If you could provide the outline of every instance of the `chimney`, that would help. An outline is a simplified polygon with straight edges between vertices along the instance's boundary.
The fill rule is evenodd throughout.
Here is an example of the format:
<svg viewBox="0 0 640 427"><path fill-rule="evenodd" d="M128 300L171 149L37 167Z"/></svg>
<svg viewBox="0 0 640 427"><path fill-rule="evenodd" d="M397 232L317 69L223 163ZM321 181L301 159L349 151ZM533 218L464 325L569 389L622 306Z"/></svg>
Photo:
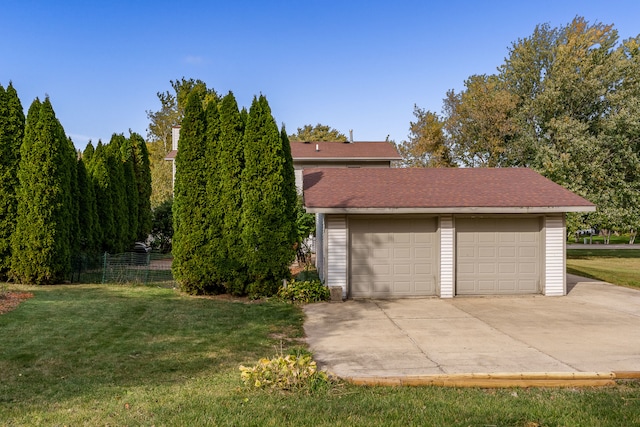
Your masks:
<svg viewBox="0 0 640 427"><path fill-rule="evenodd" d="M319 149L319 144L316 144L316 152L317 152L321 151Z"/></svg>
<svg viewBox="0 0 640 427"><path fill-rule="evenodd" d="M352 143L353 143L353 131L354 130L350 129L349 134L350 135L349 138L349 142Z"/></svg>

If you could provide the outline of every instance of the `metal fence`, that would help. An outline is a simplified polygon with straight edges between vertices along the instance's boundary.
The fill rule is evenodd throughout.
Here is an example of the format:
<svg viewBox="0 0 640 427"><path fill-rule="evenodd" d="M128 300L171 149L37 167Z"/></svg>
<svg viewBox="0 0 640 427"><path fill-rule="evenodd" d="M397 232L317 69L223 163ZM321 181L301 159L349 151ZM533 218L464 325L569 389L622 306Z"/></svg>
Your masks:
<svg viewBox="0 0 640 427"><path fill-rule="evenodd" d="M172 258L170 254L127 252L119 254L111 254L105 253L100 256L91 256L82 255L75 259L71 282L82 283L123 284L127 283L144 284L155 284L173 287L175 283L171 270Z"/></svg>

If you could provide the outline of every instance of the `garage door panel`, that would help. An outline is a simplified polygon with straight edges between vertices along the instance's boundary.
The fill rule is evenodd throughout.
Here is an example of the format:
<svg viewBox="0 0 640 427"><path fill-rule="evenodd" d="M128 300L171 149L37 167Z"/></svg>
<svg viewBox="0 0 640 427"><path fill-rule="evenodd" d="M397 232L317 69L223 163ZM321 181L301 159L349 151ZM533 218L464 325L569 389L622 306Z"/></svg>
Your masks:
<svg viewBox="0 0 640 427"><path fill-rule="evenodd" d="M496 242L496 238L495 234L491 233L482 233L478 235L478 242L481 243L492 243L492 244Z"/></svg>
<svg viewBox="0 0 640 427"><path fill-rule="evenodd" d="M482 291L490 291L496 288L496 280L491 280L493 279L486 280L480 279L478 280L477 281L478 285L478 289Z"/></svg>
<svg viewBox="0 0 640 427"><path fill-rule="evenodd" d="M481 274L495 274L496 272L496 264L492 263L479 263L478 266L478 273Z"/></svg>
<svg viewBox="0 0 640 427"><path fill-rule="evenodd" d="M535 293L539 292L540 274L541 239L540 222L537 218L518 219L514 218L463 218L456 219L456 294L480 295L491 294Z"/></svg>
<svg viewBox="0 0 640 427"><path fill-rule="evenodd" d="M414 265L414 273L416 276L421 275L434 275L435 266L431 264L421 263L419 263Z"/></svg>
<svg viewBox="0 0 640 427"><path fill-rule="evenodd" d="M495 258L496 254L496 249L497 248L493 247L480 246L477 251L478 257L483 258Z"/></svg>
<svg viewBox="0 0 640 427"><path fill-rule="evenodd" d="M411 248L407 247L408 248L401 248L395 247L397 248L393 248L393 255L394 259L401 260L406 260L411 258Z"/></svg>
<svg viewBox="0 0 640 427"><path fill-rule="evenodd" d="M517 269L515 264L513 263L500 263L499 266L498 273L503 274L513 274L517 273Z"/></svg>
<svg viewBox="0 0 640 427"><path fill-rule="evenodd" d="M395 280L393 283L394 288L393 289L393 293L398 294L398 293L407 294L411 292L411 282L409 281L401 281Z"/></svg>
<svg viewBox="0 0 640 427"><path fill-rule="evenodd" d="M411 237L410 233L393 233L392 236L394 243L398 244L402 244L403 243L408 245L411 241Z"/></svg>
<svg viewBox="0 0 640 427"><path fill-rule="evenodd" d="M380 298L402 296L435 295L435 276L432 274L436 266L435 236L437 225L435 218L411 219L364 219L350 218L350 296L355 297L369 297Z"/></svg>
<svg viewBox="0 0 640 427"><path fill-rule="evenodd" d="M531 246L527 246L527 247L522 246L518 248L518 256L522 258L530 258L535 259L536 257L536 247Z"/></svg>
<svg viewBox="0 0 640 427"><path fill-rule="evenodd" d="M434 252L433 248L413 248L413 253L414 259L419 260L432 260L434 257Z"/></svg>
<svg viewBox="0 0 640 427"><path fill-rule="evenodd" d="M516 290L517 282L514 280L499 280L498 283L499 290L504 291L508 291L512 292Z"/></svg>
<svg viewBox="0 0 640 427"><path fill-rule="evenodd" d="M397 264L393 266L393 269L394 275L410 275L411 273L411 266L409 265L399 265Z"/></svg>
<svg viewBox="0 0 640 427"><path fill-rule="evenodd" d="M516 248L514 247L502 247L498 248L498 256L501 258L515 258L516 256Z"/></svg>

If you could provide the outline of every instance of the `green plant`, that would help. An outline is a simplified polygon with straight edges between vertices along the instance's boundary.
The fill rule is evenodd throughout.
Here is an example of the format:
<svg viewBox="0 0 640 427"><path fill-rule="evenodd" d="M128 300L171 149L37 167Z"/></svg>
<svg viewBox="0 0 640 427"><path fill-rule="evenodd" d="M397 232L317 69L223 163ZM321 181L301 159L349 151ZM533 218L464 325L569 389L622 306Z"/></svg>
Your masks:
<svg viewBox="0 0 640 427"><path fill-rule="evenodd" d="M296 303L308 303L326 301L330 299L330 290L318 280L306 281L299 281L293 280L285 286L280 287L278 291L277 297L283 300Z"/></svg>
<svg viewBox="0 0 640 427"><path fill-rule="evenodd" d="M296 355L277 356L271 359L263 358L253 367L240 366L241 378L244 384L249 387L272 389L289 390L314 389L322 384L326 384L330 381L328 375L322 371L318 371L316 363L309 354L296 356Z"/></svg>
<svg viewBox="0 0 640 427"><path fill-rule="evenodd" d="M2 283L1 285L0 283L0 300L8 298L9 294L8 288L6 283Z"/></svg>

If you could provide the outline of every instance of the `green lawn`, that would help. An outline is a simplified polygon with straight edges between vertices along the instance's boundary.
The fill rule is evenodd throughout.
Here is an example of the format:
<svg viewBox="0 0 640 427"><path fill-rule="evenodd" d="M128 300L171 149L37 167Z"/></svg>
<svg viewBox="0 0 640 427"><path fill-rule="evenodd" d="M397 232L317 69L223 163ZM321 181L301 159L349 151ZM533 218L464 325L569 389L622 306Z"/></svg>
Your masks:
<svg viewBox="0 0 640 427"><path fill-rule="evenodd" d="M640 288L640 250L634 249L617 250L603 249L572 249L567 251L567 272L604 281L623 286Z"/></svg>
<svg viewBox="0 0 640 427"><path fill-rule="evenodd" d="M16 310L0 316L0 425L140 425L173 426L201 425L258 426L363 426L380 425L487 426L607 426L640 425L640 384L628 381L611 388L564 389L516 389L494 390L424 387L414 388L358 387L340 383L308 393L269 392L245 389L240 380L238 365L255 363L261 356L274 356L282 344L285 352L301 344L303 315L299 308L275 302L238 302L184 296L171 289L148 287L71 285L28 288L36 296L21 304Z"/></svg>

